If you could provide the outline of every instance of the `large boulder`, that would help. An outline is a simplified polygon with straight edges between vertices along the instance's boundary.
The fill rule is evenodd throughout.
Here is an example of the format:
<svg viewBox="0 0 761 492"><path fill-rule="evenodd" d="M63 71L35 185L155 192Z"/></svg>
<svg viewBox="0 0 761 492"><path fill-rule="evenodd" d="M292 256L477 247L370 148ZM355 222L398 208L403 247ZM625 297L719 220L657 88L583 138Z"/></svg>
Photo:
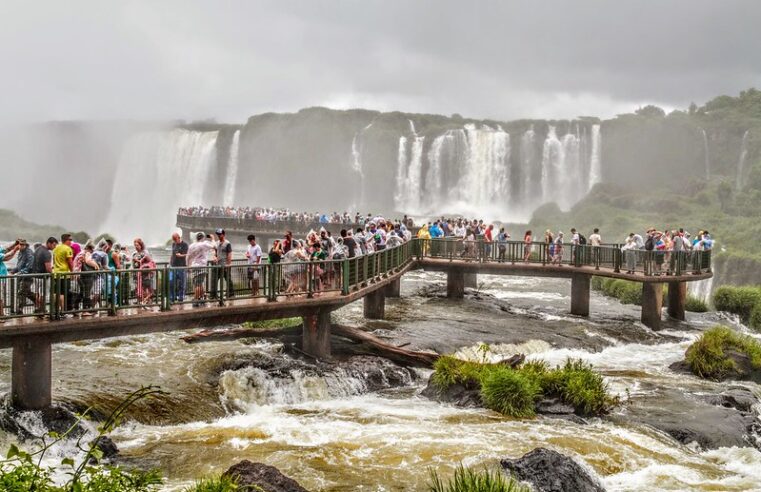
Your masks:
<svg viewBox="0 0 761 492"><path fill-rule="evenodd" d="M588 471L571 458L555 451L544 448L537 448L518 459L501 459L501 466L519 480L531 483L536 492L604 492L604 489L596 478L590 475Z"/></svg>
<svg viewBox="0 0 761 492"><path fill-rule="evenodd" d="M284 475L275 467L260 463L256 463L245 460L228 469L223 475L234 480L241 490L246 492L262 490L265 492L309 492L303 487L298 482Z"/></svg>

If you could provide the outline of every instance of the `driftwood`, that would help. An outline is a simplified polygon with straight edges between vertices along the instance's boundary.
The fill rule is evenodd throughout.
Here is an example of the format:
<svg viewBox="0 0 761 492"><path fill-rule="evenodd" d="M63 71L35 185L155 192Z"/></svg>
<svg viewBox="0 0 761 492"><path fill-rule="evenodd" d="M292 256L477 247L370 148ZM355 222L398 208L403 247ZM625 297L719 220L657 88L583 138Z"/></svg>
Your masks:
<svg viewBox="0 0 761 492"><path fill-rule="evenodd" d="M378 355L398 363L409 366L422 367L432 367L434 362L439 358L438 354L433 353L412 351L386 343L377 337L357 328L344 325L332 324L332 334L344 337L359 342L363 343L372 348Z"/></svg>
<svg viewBox="0 0 761 492"><path fill-rule="evenodd" d="M499 364L506 365L512 368L515 368L521 365L525 360L526 356L523 354L514 354L508 358L503 360L499 362Z"/></svg>
<svg viewBox="0 0 761 492"><path fill-rule="evenodd" d="M296 335L300 335L301 331L301 326L294 326L296 327L266 329L246 328L233 328L225 330L203 330L199 332L181 337L182 340L188 343L194 343L210 341L221 341L234 340L244 338L279 338L285 336Z"/></svg>

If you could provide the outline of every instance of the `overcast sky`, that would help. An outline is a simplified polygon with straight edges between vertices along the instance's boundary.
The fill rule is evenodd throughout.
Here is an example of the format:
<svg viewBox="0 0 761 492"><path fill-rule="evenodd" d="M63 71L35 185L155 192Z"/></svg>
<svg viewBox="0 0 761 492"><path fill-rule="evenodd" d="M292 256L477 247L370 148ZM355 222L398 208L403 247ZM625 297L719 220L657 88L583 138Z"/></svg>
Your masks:
<svg viewBox="0 0 761 492"><path fill-rule="evenodd" d="M438 113L507 120L528 117L612 116L651 102L671 109L761 84L761 0L607 1L366 1L165 1L1 1L0 5L1 121L107 118L163 119L213 119L241 123L250 115L267 111L293 111L306 106L353 107Z"/></svg>

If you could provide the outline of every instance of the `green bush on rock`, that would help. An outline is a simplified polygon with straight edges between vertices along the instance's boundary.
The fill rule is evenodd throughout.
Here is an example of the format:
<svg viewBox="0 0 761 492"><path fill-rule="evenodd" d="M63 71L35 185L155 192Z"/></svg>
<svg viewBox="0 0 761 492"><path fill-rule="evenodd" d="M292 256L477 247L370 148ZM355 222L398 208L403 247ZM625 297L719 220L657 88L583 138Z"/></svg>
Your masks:
<svg viewBox="0 0 761 492"><path fill-rule="evenodd" d="M761 304L761 287L744 287L722 286L715 290L713 297L713 304L717 310L729 312L738 315L743 323L749 323L749 326L755 329L761 329L761 320L757 316L755 324L751 320L751 315L755 307Z"/></svg>
<svg viewBox="0 0 761 492"><path fill-rule="evenodd" d="M194 485L184 489L184 492L233 492L242 491L232 479L226 476L219 477L211 477L202 479ZM248 487L245 492L257 492L262 490L259 486L254 489Z"/></svg>
<svg viewBox="0 0 761 492"><path fill-rule="evenodd" d="M481 471L475 471L460 465L455 471L454 476L445 482L440 477L436 471L432 470L430 472L431 476L429 484L429 492L530 492L529 487L522 485L515 479L506 475L502 472L498 470L492 471L485 469Z"/></svg>
<svg viewBox="0 0 761 492"><path fill-rule="evenodd" d="M697 297L690 295L686 297L685 310L691 312L703 313L709 311L708 304L703 300Z"/></svg>
<svg viewBox="0 0 761 492"><path fill-rule="evenodd" d="M526 418L535 416L536 403L543 398L559 398L564 402L574 407L576 413L584 415L594 415L606 413L619 402L618 398L609 394L608 388L600 374L594 371L591 365L579 360L567 360L565 364L551 369L542 361L530 361L514 369L502 364L490 364L465 361L449 356L441 356L435 364L431 382L441 390L445 390L451 386L459 384L469 389L479 389L482 402L486 407L512 417Z"/></svg>
<svg viewBox="0 0 761 492"><path fill-rule="evenodd" d="M687 349L685 356L686 362L693 373L704 378L720 380L729 377L747 377L749 372L756 370L761 370L761 344L750 336L740 334L727 327L717 326L707 331ZM746 360L747 364L740 363L741 360Z"/></svg>

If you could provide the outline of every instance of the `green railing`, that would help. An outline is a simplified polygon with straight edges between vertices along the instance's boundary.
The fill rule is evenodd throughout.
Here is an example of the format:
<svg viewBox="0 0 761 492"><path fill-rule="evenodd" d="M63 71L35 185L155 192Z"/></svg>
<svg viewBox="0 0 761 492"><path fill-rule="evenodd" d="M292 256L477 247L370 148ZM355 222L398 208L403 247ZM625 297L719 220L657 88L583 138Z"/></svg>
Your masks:
<svg viewBox="0 0 761 492"><path fill-rule="evenodd" d="M450 238L417 240L418 244L414 246L415 255L419 258L435 258L440 259L482 262L509 263L513 264L522 263L561 266L582 267L611 270L616 273L627 272L649 276L711 273L711 251L665 251L623 250L617 245L604 245L598 246L565 244L561 246L539 242L526 243L519 241L489 242L479 239L472 241Z"/></svg>
<svg viewBox="0 0 761 492"><path fill-rule="evenodd" d="M39 317L53 320L76 316L131 314L144 310L162 310L180 309L188 305L199 307L223 306L236 300L261 298L273 302L295 296L317 297L327 293L348 294L394 273L413 260L414 241L355 258L250 265L244 260L235 260L229 265L208 265L204 267L172 267L163 262L152 269L101 270L53 274L0 276L0 319Z"/></svg>

